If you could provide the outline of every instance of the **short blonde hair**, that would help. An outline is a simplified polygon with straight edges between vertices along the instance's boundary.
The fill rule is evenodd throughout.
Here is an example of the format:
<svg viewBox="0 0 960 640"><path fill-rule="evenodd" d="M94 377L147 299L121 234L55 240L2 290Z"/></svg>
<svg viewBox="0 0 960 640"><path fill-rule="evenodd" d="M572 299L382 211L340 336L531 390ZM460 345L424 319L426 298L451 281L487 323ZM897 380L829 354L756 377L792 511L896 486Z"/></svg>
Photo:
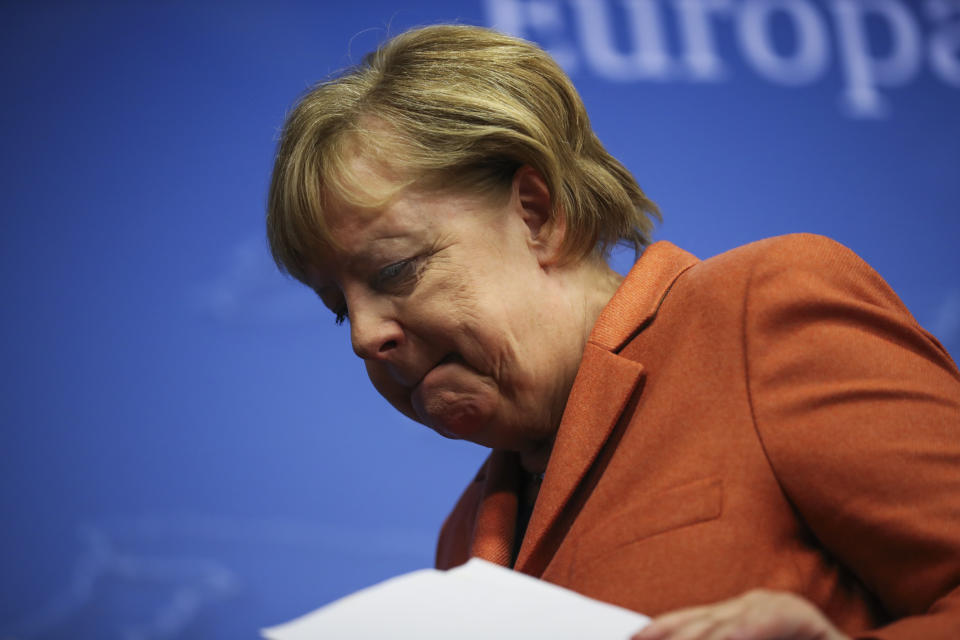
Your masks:
<svg viewBox="0 0 960 640"><path fill-rule="evenodd" d="M439 25L414 29L390 39L355 67L311 89L288 115L278 144L268 201L267 228L271 251L279 267L303 282L312 255L330 242L323 211L331 200L376 205L358 177L351 172L350 160L359 153L372 157L400 177L396 189L413 184L428 189L464 189L479 193L506 194L517 169L527 164L538 170L551 190L553 215L563 217L565 234L561 250L564 258L575 260L594 255L605 256L616 243L626 243L639 253L650 241L654 218L661 219L656 205L646 197L628 170L605 150L591 128L585 108L571 81L549 55L532 43L480 27L461 25Z"/></svg>

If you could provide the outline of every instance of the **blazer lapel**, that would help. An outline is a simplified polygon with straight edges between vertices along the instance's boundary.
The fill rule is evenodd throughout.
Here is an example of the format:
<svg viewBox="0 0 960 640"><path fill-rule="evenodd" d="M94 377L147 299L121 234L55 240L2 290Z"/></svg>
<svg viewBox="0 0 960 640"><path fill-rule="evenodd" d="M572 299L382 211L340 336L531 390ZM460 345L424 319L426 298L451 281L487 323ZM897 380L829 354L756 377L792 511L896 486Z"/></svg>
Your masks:
<svg viewBox="0 0 960 640"><path fill-rule="evenodd" d="M513 553L518 507L518 499L520 480L520 466L516 453L499 450L493 450L488 460L480 502L476 515L470 552L470 556L477 557L502 566L509 566Z"/></svg>
<svg viewBox="0 0 960 640"><path fill-rule="evenodd" d="M649 246L634 265L598 319L590 335L590 342L616 353L652 321L674 282L681 274L699 262L695 256L668 242L661 241Z"/></svg>
<svg viewBox="0 0 960 640"><path fill-rule="evenodd" d="M595 345L588 343L557 434L556 443L550 458L540 492L517 558L516 569L528 573L539 574L552 555L559 540L553 540L549 534L555 526L564 508L589 471L591 466L612 432L629 400L642 378L643 368L641 364L614 354Z"/></svg>
<svg viewBox="0 0 960 640"><path fill-rule="evenodd" d="M645 375L643 364L617 354L631 339L651 322L673 283L682 273L698 262L696 257L667 242L658 242L647 248L631 270L599 317L588 342L564 412L537 501L514 566L518 571L540 576L566 533L561 519L564 509L586 477Z"/></svg>

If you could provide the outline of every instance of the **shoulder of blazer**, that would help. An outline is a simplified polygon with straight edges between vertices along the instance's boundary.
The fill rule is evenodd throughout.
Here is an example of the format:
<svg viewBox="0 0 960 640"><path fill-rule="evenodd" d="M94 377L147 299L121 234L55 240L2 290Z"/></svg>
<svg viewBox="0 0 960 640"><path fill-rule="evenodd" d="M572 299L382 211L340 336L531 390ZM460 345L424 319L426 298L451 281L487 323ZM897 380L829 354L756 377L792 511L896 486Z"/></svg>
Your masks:
<svg viewBox="0 0 960 640"><path fill-rule="evenodd" d="M614 296L599 317L588 342L616 354L652 322L667 296L681 277L696 289L698 285L713 290L718 287L725 288L733 281L746 282L756 267L761 264L767 269L788 269L801 265L830 268L831 263L855 261L862 262L850 249L828 238L813 234L798 233L768 238L744 245L701 261L692 254L666 241L657 242L647 248L631 269Z"/></svg>
<svg viewBox="0 0 960 640"><path fill-rule="evenodd" d="M683 272L697 264L699 260L693 255L668 242L660 241L649 246L633 266L610 301L601 313L587 341L607 351L617 352L637 333L651 321L664 297L674 282Z"/></svg>

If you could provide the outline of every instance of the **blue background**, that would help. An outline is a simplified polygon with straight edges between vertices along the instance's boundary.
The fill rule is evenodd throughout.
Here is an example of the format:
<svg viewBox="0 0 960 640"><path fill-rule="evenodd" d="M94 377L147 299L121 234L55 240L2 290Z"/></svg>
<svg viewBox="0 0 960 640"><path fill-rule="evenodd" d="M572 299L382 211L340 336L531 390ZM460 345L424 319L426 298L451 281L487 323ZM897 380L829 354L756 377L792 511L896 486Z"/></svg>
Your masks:
<svg viewBox="0 0 960 640"><path fill-rule="evenodd" d="M94 3L5 3L0 10L0 119L2 182L0 458L0 638L241 638L393 574L431 565L436 529L486 453L474 445L446 441L395 413L371 388L347 338L311 292L277 274L266 251L261 221L276 135L288 107L310 84L357 59L389 34L420 24L454 20L491 26L495 1L229 4L208 2ZM666 220L656 234L704 257L765 236L804 230L829 235L852 247L885 277L916 315L955 355L960 347L960 91L922 59L907 82L879 89L888 109L882 117L858 117L843 106L844 68L829 2L793 1L815 9L829 35L829 58L817 80L791 87L762 77L740 51L733 22L717 19L714 32L726 75L708 83L678 75L657 80L613 81L580 61L571 69L600 137L662 207ZM555 22L533 24L521 34L583 58L572 2L544 0ZM895 49L895 38L877 16L869 21L873 56L880 58ZM798 43L784 14L770 21L771 40L785 56ZM925 44L936 25L919 3L905 1ZM622 50L630 44L621 19L611 33ZM613 12L623 10L618 0L597 0ZM617 254L616 267L628 269L630 256ZM660 3L669 22L671 2Z"/></svg>

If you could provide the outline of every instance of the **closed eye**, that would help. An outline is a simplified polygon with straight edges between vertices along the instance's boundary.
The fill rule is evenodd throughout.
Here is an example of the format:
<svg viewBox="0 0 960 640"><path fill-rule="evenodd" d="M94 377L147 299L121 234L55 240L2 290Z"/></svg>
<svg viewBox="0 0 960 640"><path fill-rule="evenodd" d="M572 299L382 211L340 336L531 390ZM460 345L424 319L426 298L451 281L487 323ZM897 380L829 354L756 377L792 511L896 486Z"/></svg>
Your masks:
<svg viewBox="0 0 960 640"><path fill-rule="evenodd" d="M388 265L379 270L376 276L375 288L379 290L384 290L388 291L403 288L411 284L417 273L417 268L418 260L414 258L399 261Z"/></svg>

